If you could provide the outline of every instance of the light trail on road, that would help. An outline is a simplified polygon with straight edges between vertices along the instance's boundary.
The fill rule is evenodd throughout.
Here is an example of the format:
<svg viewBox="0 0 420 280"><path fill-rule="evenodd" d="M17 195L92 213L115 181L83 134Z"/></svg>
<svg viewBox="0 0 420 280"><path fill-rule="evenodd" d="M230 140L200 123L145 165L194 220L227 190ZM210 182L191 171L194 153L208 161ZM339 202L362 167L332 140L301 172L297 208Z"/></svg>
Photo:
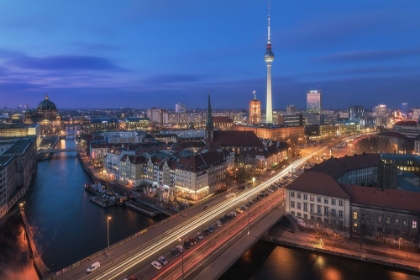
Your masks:
<svg viewBox="0 0 420 280"><path fill-rule="evenodd" d="M125 271L141 263L141 262L162 250L169 244L175 241L179 238L187 235L191 232L195 232L200 227L207 224L218 216L224 213L235 204L242 204L244 200L260 192L273 184L289 172L293 168L300 166L315 154L321 152L329 146L325 146L300 159L296 160L283 170L266 181L241 193L236 196L221 202L203 213L190 218L174 228L170 229L140 246L138 246L129 252L130 256L122 257L118 260L118 264L113 263L111 267L107 266L101 267L100 274L90 275L80 275L79 273L81 279L114 279Z"/></svg>

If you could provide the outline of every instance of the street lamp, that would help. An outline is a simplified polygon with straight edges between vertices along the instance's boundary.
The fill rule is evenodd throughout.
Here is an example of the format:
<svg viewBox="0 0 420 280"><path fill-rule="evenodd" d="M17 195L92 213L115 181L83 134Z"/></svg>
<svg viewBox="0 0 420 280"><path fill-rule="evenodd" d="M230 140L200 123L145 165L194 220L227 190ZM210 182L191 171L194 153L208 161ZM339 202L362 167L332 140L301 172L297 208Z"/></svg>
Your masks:
<svg viewBox="0 0 420 280"><path fill-rule="evenodd" d="M183 256L185 250L183 246L183 242L182 242L183 240L181 236L178 240L180 241L182 250L181 253L182 262L181 260L182 272L182 279L184 279L184 273Z"/></svg>
<svg viewBox="0 0 420 280"><path fill-rule="evenodd" d="M111 220L111 216L107 216L107 243L108 251L107 255L108 257L110 256L109 251L110 251L109 248L109 221Z"/></svg>

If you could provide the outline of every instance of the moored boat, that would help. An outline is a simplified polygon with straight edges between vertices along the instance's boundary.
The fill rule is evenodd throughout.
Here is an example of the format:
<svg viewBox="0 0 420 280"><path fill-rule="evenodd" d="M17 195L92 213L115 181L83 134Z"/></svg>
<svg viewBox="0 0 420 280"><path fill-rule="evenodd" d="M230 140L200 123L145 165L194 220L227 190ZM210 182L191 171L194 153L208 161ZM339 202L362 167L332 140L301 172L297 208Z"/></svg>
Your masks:
<svg viewBox="0 0 420 280"><path fill-rule="evenodd" d="M129 208L139 212L145 214L150 217L154 217L160 213L160 212L154 209L143 205L137 202L131 200L124 203Z"/></svg>

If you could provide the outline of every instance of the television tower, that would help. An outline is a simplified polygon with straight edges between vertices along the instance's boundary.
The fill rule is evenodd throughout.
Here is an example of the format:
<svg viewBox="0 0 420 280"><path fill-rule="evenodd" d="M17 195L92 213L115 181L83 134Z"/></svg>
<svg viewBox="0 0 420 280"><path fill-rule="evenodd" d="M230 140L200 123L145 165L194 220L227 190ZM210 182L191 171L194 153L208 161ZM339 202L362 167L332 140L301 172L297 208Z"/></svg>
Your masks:
<svg viewBox="0 0 420 280"><path fill-rule="evenodd" d="M274 58L274 54L271 50L270 26L270 3L268 3L268 41L266 47L266 52L264 56L264 59L267 65L267 91L266 112L266 123L271 125L272 121L272 99L271 78L271 63L273 62Z"/></svg>

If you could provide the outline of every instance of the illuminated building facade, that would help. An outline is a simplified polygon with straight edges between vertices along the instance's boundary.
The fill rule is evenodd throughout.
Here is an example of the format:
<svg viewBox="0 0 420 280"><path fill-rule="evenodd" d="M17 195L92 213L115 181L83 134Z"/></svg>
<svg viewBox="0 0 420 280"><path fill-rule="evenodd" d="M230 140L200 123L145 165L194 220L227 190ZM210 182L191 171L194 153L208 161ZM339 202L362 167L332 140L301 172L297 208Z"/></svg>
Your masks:
<svg viewBox="0 0 420 280"><path fill-rule="evenodd" d="M307 113L310 114L321 114L322 110L322 91L320 90L309 90L307 93Z"/></svg>
<svg viewBox="0 0 420 280"><path fill-rule="evenodd" d="M362 106L350 106L349 109L349 120L351 121L360 120L364 118L364 107Z"/></svg>
<svg viewBox="0 0 420 280"><path fill-rule="evenodd" d="M248 123L254 125L260 125L261 123L261 101L257 100L256 95L254 90L254 99L250 101L249 108L249 119Z"/></svg>

